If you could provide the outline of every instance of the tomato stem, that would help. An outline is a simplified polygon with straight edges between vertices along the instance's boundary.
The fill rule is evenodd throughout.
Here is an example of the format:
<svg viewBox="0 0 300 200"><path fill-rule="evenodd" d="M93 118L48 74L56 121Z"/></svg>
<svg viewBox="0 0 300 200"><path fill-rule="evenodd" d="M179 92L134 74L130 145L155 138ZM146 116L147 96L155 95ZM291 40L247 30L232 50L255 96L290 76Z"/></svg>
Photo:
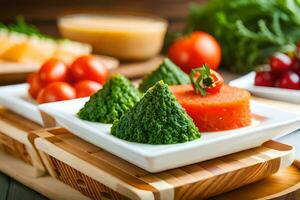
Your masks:
<svg viewBox="0 0 300 200"><path fill-rule="evenodd" d="M203 67L193 69L190 74L190 78L191 82L193 85L196 93L200 93L203 97L204 95L205 97L207 88L214 87L214 85L215 81L211 75L210 69L208 65L205 64L201 66Z"/></svg>

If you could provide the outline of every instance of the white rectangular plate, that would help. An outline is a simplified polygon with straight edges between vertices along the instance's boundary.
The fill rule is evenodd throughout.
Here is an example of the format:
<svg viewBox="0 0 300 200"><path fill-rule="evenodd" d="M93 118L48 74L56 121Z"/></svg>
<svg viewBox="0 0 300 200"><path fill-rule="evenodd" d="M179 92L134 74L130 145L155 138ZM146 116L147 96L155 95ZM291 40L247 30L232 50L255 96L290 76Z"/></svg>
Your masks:
<svg viewBox="0 0 300 200"><path fill-rule="evenodd" d="M253 114L265 120L258 121L254 120L251 126L233 130L207 133L202 133L202 137L197 140L185 143L168 145L155 145L134 143L122 140L110 134L111 125L86 121L78 118L76 114L89 98L83 98L72 100L45 104L38 106L41 110L55 118L56 122L70 131L79 137L116 155L150 172L157 172L186 165L218 157L261 145L264 142L276 137L282 136L300 128L300 118L298 115L253 101L251 101L251 109Z"/></svg>
<svg viewBox="0 0 300 200"><path fill-rule="evenodd" d="M16 84L18 85L1 86L0 89L0 105L1 105L15 112L20 115L37 123L43 126L43 122L39 111L37 105L29 96L27 91L29 86L27 85L29 84Z"/></svg>
<svg viewBox="0 0 300 200"><path fill-rule="evenodd" d="M300 90L282 89L281 88L269 87L255 86L254 83L255 76L255 72L252 72L248 74L232 81L228 84L232 86L246 89L256 96L272 99L278 100L295 103L300 104Z"/></svg>

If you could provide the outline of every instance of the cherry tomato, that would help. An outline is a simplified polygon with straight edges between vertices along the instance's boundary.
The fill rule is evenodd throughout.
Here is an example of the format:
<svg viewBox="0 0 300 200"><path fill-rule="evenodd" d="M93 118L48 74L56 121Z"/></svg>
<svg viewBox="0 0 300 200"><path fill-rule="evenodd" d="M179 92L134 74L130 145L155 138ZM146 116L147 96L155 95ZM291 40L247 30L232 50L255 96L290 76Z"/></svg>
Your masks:
<svg viewBox="0 0 300 200"><path fill-rule="evenodd" d="M288 55L281 53L275 53L270 59L270 65L273 72L278 73L282 73L287 71L290 70L292 61L290 57Z"/></svg>
<svg viewBox="0 0 300 200"><path fill-rule="evenodd" d="M272 72L268 71L258 71L260 72L256 72L255 81L255 85L257 86L261 86L270 87L274 86L275 80L274 74Z"/></svg>
<svg viewBox="0 0 300 200"><path fill-rule="evenodd" d="M84 80L79 82L74 85L74 88L76 92L76 97L78 98L90 96L92 95L100 89L102 88L102 85L97 82L88 80Z"/></svg>
<svg viewBox="0 0 300 200"><path fill-rule="evenodd" d="M182 70L188 73L194 68L198 68L204 64L208 64L212 69L217 69L221 61L221 49L220 45L214 37L207 33L203 32L194 32L189 36L181 38L174 42L169 49L168 53L168 57L176 64L182 68Z"/></svg>
<svg viewBox="0 0 300 200"><path fill-rule="evenodd" d="M67 81L68 79L68 68L64 62L60 60L55 58L50 58L52 59L47 60L42 66L39 72L40 80L46 84L48 84L53 82L62 81Z"/></svg>
<svg viewBox="0 0 300 200"><path fill-rule="evenodd" d="M29 94L32 98L36 98L36 97L41 89L44 87L45 87L45 85L40 79L38 74L37 73L35 74L31 77L30 83L31 82L28 90Z"/></svg>
<svg viewBox="0 0 300 200"><path fill-rule="evenodd" d="M107 69L104 65L97 57L88 55L86 55L78 58L73 62L70 68L70 72L73 78L77 81L86 80L90 80L98 82L101 84L105 83L109 75L109 73Z"/></svg>
<svg viewBox="0 0 300 200"><path fill-rule="evenodd" d="M279 86L280 88L293 89L300 89L300 79L299 75L294 72L288 71L289 72L285 72L282 76L279 81Z"/></svg>
<svg viewBox="0 0 300 200"><path fill-rule="evenodd" d="M42 103L53 102L58 101L67 100L71 99L76 98L76 93L73 87L67 83L63 82L55 82L48 85L42 90L38 96L37 102Z"/></svg>
<svg viewBox="0 0 300 200"><path fill-rule="evenodd" d="M203 65L202 67L193 69L190 74L192 84L196 93L199 93L203 96L205 96L207 92L211 94L214 94L219 92L221 88L224 84L224 80L220 74L215 71L211 69L210 69L208 65Z"/></svg>
<svg viewBox="0 0 300 200"><path fill-rule="evenodd" d="M44 100L44 95L45 89L41 89L43 90L40 90L36 98L36 102L39 104L46 103Z"/></svg>
<svg viewBox="0 0 300 200"><path fill-rule="evenodd" d="M224 80L222 76L217 72L213 70L210 70L211 74L211 76L214 80L214 83L212 87L208 87L206 91L212 94L218 93L223 85L224 85Z"/></svg>

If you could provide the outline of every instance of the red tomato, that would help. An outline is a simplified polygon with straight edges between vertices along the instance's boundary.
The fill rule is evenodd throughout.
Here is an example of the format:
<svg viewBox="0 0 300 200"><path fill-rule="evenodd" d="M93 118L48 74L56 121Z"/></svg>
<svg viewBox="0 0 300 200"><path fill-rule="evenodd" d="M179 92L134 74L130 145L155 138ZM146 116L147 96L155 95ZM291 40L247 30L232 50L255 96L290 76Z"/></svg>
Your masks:
<svg viewBox="0 0 300 200"><path fill-rule="evenodd" d="M45 101L44 103L44 93L45 89L41 89L43 90L40 90L36 98L37 103L39 104L46 103Z"/></svg>
<svg viewBox="0 0 300 200"><path fill-rule="evenodd" d="M68 81L68 68L64 62L60 60L55 58L50 58L52 59L47 60L42 66L39 72L40 80L46 84L48 84L54 82L60 81L65 82L63 81Z"/></svg>
<svg viewBox="0 0 300 200"><path fill-rule="evenodd" d="M102 88L102 85L97 82L88 80L83 80L85 81L81 81L75 84L74 86L76 93L76 97L78 98L90 96L92 95L100 89Z"/></svg>
<svg viewBox="0 0 300 200"><path fill-rule="evenodd" d="M213 70L210 70L211 74L211 76L214 80L214 83L212 87L208 87L206 91L212 94L218 93L223 85L224 85L224 80L222 76L220 74Z"/></svg>
<svg viewBox="0 0 300 200"><path fill-rule="evenodd" d="M70 72L72 77L73 78L77 81L86 80L91 80L103 84L105 83L109 75L109 73L107 69L104 65L97 57L89 55L85 55L78 58L73 62L70 68Z"/></svg>
<svg viewBox="0 0 300 200"><path fill-rule="evenodd" d="M207 33L203 32L193 32L190 36L181 38L176 41L169 49L168 53L168 57L176 64L182 68L182 70L188 73L194 68L198 68L204 64L208 64L212 69L217 69L221 61L221 49L220 45L214 37Z"/></svg>
<svg viewBox="0 0 300 200"><path fill-rule="evenodd" d="M192 82L192 84L196 93L200 92L202 96L203 95L207 95L200 91L206 90L204 91L212 94L218 93L224 84L224 80L222 76L217 72L211 69L206 65L205 65L200 68L196 68L191 71L190 77L193 77Z"/></svg>
<svg viewBox="0 0 300 200"><path fill-rule="evenodd" d="M71 99L76 98L76 93L73 87L67 83L63 82L55 82L46 86L39 94L37 99L38 103L42 103L53 102L58 101L67 100Z"/></svg>
<svg viewBox="0 0 300 200"><path fill-rule="evenodd" d="M30 82L31 82L28 90L29 94L32 98L36 98L36 97L41 89L46 85L40 80L40 79L38 74L36 73L30 78Z"/></svg>

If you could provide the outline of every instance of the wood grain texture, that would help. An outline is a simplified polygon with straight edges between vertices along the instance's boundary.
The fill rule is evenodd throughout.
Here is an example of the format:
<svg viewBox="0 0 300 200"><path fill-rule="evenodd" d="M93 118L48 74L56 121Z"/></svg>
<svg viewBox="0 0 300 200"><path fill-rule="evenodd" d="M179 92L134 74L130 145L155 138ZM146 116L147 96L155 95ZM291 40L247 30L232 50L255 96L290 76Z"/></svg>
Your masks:
<svg viewBox="0 0 300 200"><path fill-rule="evenodd" d="M35 148L29 139L29 132L35 130L41 129L41 126L14 113L10 111L0 107L0 143L3 151L23 161L34 169L31 175L35 177L43 175L45 172L45 168Z"/></svg>
<svg viewBox="0 0 300 200"><path fill-rule="evenodd" d="M300 198L299 193L300 195L300 179L299 168L294 165L289 168L281 170L275 174L267 178L262 180L255 183L224 194L217 196L212 199L219 200L239 200L243 196L243 200L260 199L284 199L295 200Z"/></svg>
<svg viewBox="0 0 300 200"><path fill-rule="evenodd" d="M33 168L28 165L20 160L13 157L1 151L0 152L0 171L11 177L17 181L42 194L50 199L57 200L88 200L88 198L81 194L77 191L57 180L49 176L44 176L36 178L29 175L33 172ZM8 193L4 194L7 196L4 200L15 200L13 199L20 200L18 199L27 200L25 195L23 198L16 195L18 194L14 192L15 198L8 198ZM0 187L0 191L2 191L2 184ZM1 192L0 195L1 197Z"/></svg>
<svg viewBox="0 0 300 200"><path fill-rule="evenodd" d="M77 189L92 199L98 198L95 194L95 187L100 191L104 191L112 196L117 195L114 191L133 199L142 199L146 197L154 199L193 199L206 198L223 193L264 178L278 171L281 161L281 157L291 151L292 147L271 141L266 143L261 147L255 148L219 158L179 168L157 173L150 173L123 160L103 150L80 139L64 129L58 128L45 131L42 130L34 133L38 136L45 136L35 139L36 147L44 154L43 159L47 159L50 169L58 179ZM90 191L86 188L94 188ZM103 189L110 188L108 191Z"/></svg>

